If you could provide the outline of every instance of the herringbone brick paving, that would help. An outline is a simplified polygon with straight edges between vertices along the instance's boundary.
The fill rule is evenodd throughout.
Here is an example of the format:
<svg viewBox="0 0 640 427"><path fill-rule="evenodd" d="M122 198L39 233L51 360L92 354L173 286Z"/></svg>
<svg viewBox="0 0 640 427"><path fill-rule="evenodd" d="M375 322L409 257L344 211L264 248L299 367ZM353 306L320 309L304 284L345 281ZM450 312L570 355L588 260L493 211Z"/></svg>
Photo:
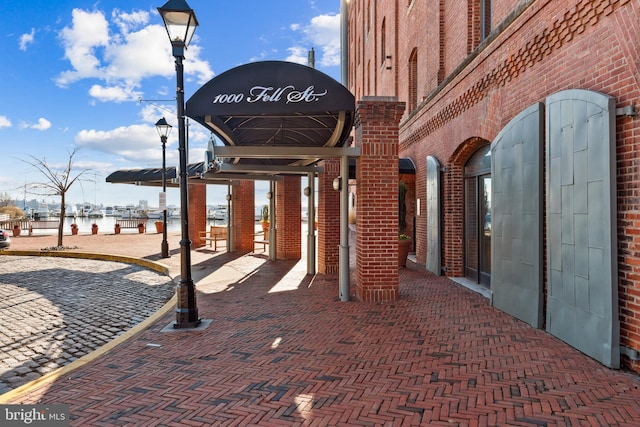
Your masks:
<svg viewBox="0 0 640 427"><path fill-rule="evenodd" d="M337 276L295 277L293 261L268 262L260 254L240 257L222 254L193 265L195 270L218 270L197 282L199 315L214 322L203 331L159 333L175 317L171 312L155 325L95 361L58 380L19 398L15 403L70 403L74 426L203 426L216 425L403 426L407 425L462 426L640 426L640 378L634 374L610 370L549 335L492 308L485 298L442 277L435 277L414 266L401 270L400 301L382 304L338 301ZM283 276L297 288L273 293L273 287L282 288Z"/></svg>

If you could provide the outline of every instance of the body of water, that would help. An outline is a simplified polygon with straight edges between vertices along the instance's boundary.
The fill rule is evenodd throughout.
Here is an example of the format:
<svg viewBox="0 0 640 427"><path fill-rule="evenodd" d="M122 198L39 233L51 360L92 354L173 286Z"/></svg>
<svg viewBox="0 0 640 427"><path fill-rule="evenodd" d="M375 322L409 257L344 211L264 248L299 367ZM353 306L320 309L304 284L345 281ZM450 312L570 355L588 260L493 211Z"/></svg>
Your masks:
<svg viewBox="0 0 640 427"><path fill-rule="evenodd" d="M64 218L64 233L67 234L71 232L70 224L76 223L79 229L79 233L90 233L92 224L94 223L98 224L99 229L99 233L113 233L115 224L119 218L111 216L107 216L100 218L91 218L85 217L69 218ZM181 228L181 222L179 217L167 218L167 232L180 232ZM147 219L147 232L151 233L151 232L155 233L154 219ZM215 220L207 220L208 225L225 225L225 221ZM49 233L53 230L34 230L34 233ZM133 229L127 229L123 232L133 232ZM56 220L59 218L51 217L48 220Z"/></svg>

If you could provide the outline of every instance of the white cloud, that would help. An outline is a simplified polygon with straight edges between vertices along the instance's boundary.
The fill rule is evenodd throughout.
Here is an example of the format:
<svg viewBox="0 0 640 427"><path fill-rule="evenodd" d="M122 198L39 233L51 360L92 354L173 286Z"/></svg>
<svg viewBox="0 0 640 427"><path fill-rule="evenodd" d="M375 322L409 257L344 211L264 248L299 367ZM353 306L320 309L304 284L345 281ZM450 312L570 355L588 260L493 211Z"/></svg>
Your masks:
<svg viewBox="0 0 640 427"><path fill-rule="evenodd" d="M64 28L60 35L65 51L65 58L69 60L72 68L59 74L56 79L58 86L64 87L83 79L99 79L105 84L96 84L90 90L89 95L101 102L118 102L135 99L141 94L137 91L144 79L159 76L170 78L175 75L174 61L164 26L160 24L149 24L150 12L136 11L129 13L114 9L108 21L103 12L99 11L91 12L74 8L71 26ZM185 58L185 78L195 78L200 84L212 79L213 73L208 62L201 59L201 48L196 44L191 44Z"/></svg>
<svg viewBox="0 0 640 427"><path fill-rule="evenodd" d="M33 43L34 42L35 30L36 29L32 28L30 33L26 33L24 34L20 37L19 46L20 50L25 51L27 50L28 45Z"/></svg>
<svg viewBox="0 0 640 427"><path fill-rule="evenodd" d="M111 130L103 131L93 129L80 131L75 138L75 143L84 150L115 156L119 165L127 164L139 167L160 167L162 156L161 142L155 127L155 123L163 114L166 119L174 128L169 136L166 148L166 160L168 166L176 166L179 161L177 124L174 116L152 106L144 107L144 119L148 120L148 124L139 124L119 127ZM189 127L189 163L195 163L203 160L209 137L209 133L197 128Z"/></svg>
<svg viewBox="0 0 640 427"><path fill-rule="evenodd" d="M340 15L321 15L313 18L309 26L305 27L305 33L317 50L320 49L322 53L320 60L321 64L325 66L335 66L340 64Z"/></svg>
<svg viewBox="0 0 640 427"><path fill-rule="evenodd" d="M324 14L312 18L308 25L303 26L296 24L290 26L291 30L296 31L301 31L305 34L305 39L301 45L289 47L290 56L286 60L306 64L307 62L307 52L310 47L313 47L316 53L316 63L326 67L333 66L338 66L340 63L340 16L337 14Z"/></svg>
<svg viewBox="0 0 640 427"><path fill-rule="evenodd" d="M132 28L136 28L145 25L149 22L149 13L145 11L137 11L130 13L123 12L118 9L114 9L112 12L112 18L114 22L120 29L121 33L125 34L129 32Z"/></svg>
<svg viewBox="0 0 640 427"><path fill-rule="evenodd" d="M117 156L123 161L135 164L144 164L144 167L161 166L162 153L160 140L154 125L137 125L123 126L108 131L90 130L82 130L75 137L76 144L83 149L91 150ZM178 164L177 137L177 132L172 132L167 143L166 154L168 166Z"/></svg>
<svg viewBox="0 0 640 427"><path fill-rule="evenodd" d="M143 121L152 125L155 126L155 124L161 117L165 117L165 118L170 125L173 126L172 132L177 132L177 124L175 121L175 106L160 105L152 104L146 104L142 109L139 114Z"/></svg>
<svg viewBox="0 0 640 427"><path fill-rule="evenodd" d="M51 126L51 122L44 118L39 118L37 123L32 123L22 122L20 125L21 128L28 129L33 129L43 131L49 129Z"/></svg>
<svg viewBox="0 0 640 427"><path fill-rule="evenodd" d="M106 87L98 85L93 85L89 91L90 96L102 102L117 102L130 101L138 98L142 93L134 91L131 88L119 87L118 86Z"/></svg>
<svg viewBox="0 0 640 427"><path fill-rule="evenodd" d="M12 125L11 121L5 116L0 116L0 128L7 127L11 127Z"/></svg>
<svg viewBox="0 0 640 427"><path fill-rule="evenodd" d="M69 60L74 70L64 72L55 80L59 86L65 87L71 83L84 78L104 78L104 72L100 66L100 61L97 56L96 49L107 47L109 40L108 24L102 12L87 12L80 9L74 9L72 13L72 26L64 28L60 34L65 50L65 58Z"/></svg>
<svg viewBox="0 0 640 427"><path fill-rule="evenodd" d="M284 60L291 62L307 65L308 63L308 51L306 47L296 46L294 47L286 48L290 55Z"/></svg>
<svg viewBox="0 0 640 427"><path fill-rule="evenodd" d="M44 118L39 118L38 123L31 126L34 129L43 131L49 129L51 126L51 122Z"/></svg>

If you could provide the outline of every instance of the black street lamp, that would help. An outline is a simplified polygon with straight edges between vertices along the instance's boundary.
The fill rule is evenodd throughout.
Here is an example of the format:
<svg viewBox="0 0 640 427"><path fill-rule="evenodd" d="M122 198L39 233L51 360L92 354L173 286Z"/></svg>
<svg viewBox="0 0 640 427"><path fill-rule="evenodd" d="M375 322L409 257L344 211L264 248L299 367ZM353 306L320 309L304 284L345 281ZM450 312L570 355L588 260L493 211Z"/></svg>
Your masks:
<svg viewBox="0 0 640 427"><path fill-rule="evenodd" d="M184 0L169 0L158 10L162 18L172 45L172 53L175 59L177 79L176 97L179 138L179 179L181 202L181 212L182 230L180 243L181 251L181 278L177 290L176 322L172 326L177 329L197 327L201 321L199 317L196 303L195 286L191 274L191 261L188 216L187 150L186 149L184 106L184 92L183 65L184 53L198 25L195 13Z"/></svg>
<svg viewBox="0 0 640 427"><path fill-rule="evenodd" d="M155 125L158 133L161 139L162 147L162 189L164 198L163 215L163 239L161 245L161 257L166 258L170 257L167 239L167 219L166 196L166 144L168 136L171 131L172 126L167 123L163 116Z"/></svg>

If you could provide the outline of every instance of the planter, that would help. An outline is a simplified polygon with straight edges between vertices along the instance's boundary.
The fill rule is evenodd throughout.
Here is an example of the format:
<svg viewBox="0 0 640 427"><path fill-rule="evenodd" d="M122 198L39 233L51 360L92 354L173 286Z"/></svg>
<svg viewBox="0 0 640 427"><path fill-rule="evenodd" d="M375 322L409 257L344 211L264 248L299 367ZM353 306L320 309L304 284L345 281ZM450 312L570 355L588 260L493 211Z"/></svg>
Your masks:
<svg viewBox="0 0 640 427"><path fill-rule="evenodd" d="M72 235L77 235L78 233L78 228L77 224L71 224L71 231Z"/></svg>
<svg viewBox="0 0 640 427"><path fill-rule="evenodd" d="M98 234L98 228L97 224L93 224L91 230L92 234Z"/></svg>
<svg viewBox="0 0 640 427"><path fill-rule="evenodd" d="M21 229L19 225L15 225L13 228L13 237L20 236L21 232Z"/></svg>
<svg viewBox="0 0 640 427"><path fill-rule="evenodd" d="M156 232L158 233L162 233L163 231L163 222L159 221L156 221L155 224Z"/></svg>
<svg viewBox="0 0 640 427"><path fill-rule="evenodd" d="M261 221L262 228L264 232L268 232L270 224L270 222L268 221Z"/></svg>
<svg viewBox="0 0 640 427"><path fill-rule="evenodd" d="M144 233L144 226L143 224L139 224L138 227L138 231L140 234Z"/></svg>
<svg viewBox="0 0 640 427"><path fill-rule="evenodd" d="M398 241L398 266L406 267L407 258L411 248L411 239L404 239Z"/></svg>
<svg viewBox="0 0 640 427"><path fill-rule="evenodd" d="M120 234L121 230L121 225L119 224L115 224L114 229L115 234Z"/></svg>

